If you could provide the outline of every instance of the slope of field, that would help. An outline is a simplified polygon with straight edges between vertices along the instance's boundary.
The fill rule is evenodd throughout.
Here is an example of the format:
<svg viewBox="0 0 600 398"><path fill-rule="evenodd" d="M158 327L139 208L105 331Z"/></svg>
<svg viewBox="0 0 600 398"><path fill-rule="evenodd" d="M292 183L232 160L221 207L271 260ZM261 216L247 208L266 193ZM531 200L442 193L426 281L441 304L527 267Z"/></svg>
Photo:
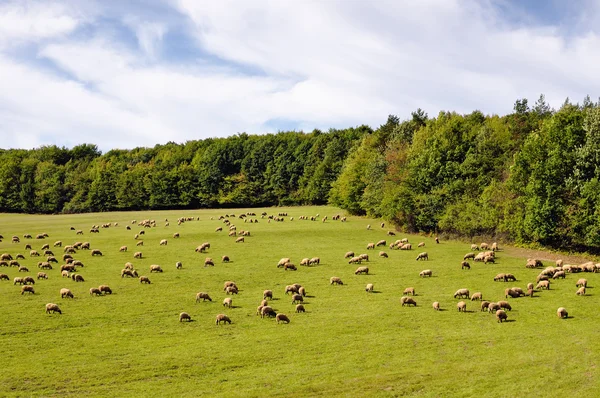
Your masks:
<svg viewBox="0 0 600 398"><path fill-rule="evenodd" d="M0 281L0 343L3 365L0 374L0 396L267 396L475 396L500 397L516 395L551 396L599 396L598 365L600 355L597 274L568 274L565 280L552 281L550 291L540 291L532 298L510 299L509 322L498 324L494 315L479 311L479 302L467 300L468 312L458 314L453 293L461 288L483 293L484 300L504 300L504 288L532 283L540 270L525 269L525 259L499 251L496 264L471 263L471 270L461 270L460 264L469 244L443 241L436 245L433 238L406 235L388 236L377 220L353 217L344 222L330 220L339 210L328 206L280 209L177 211L46 216L0 215L0 253L23 254L28 272L20 272L14 267L0 267L10 280ZM13 277L37 274L39 257L29 257L28 243L37 251L47 242L60 262L47 272L50 279L35 281L35 294L21 294L21 287L13 285ZM51 245L59 239L65 245L84 240L104 254L93 258L88 250L80 250L73 256L85 264L78 272L86 279L81 284L60 276L62 249ZM259 223L247 223L236 217L228 217L238 229L252 232L243 243L235 243L219 215L256 211ZM266 288L274 291L272 306L292 319L288 325L254 315ZM291 296L283 294L286 284L299 283L306 287L305 313L295 314ZM348 251L369 254L369 275L353 275L358 265L349 265L343 255ZM414 250L397 251L386 246L367 251L366 243L408 237ZM223 282L233 280L241 288L230 309L223 307ZM120 277L120 271L128 261L153 282L145 286L136 279ZM415 287L417 307L401 307L400 298L405 287ZM283 223L260 218L260 212L288 212ZM89 288L109 284L114 294L90 297ZM587 296L575 296L575 283L580 277L588 280ZM290 257L299 271L286 271L276 266L281 257ZM503 271L515 274L517 282L493 282L494 275ZM300 267L301 258L319 256L322 262L319 266ZM58 303L64 314L46 314L44 308L48 302ZM145 229L130 221L154 218L158 226ZM234 323L215 326L215 315L225 312ZM209 293L214 301L195 303L195 296L200 290ZM60 299L59 290L64 287L72 289L75 299ZM205 241L212 245L206 254L195 253L194 249ZM569 319L557 319L556 310L563 305L569 312ZM180 323L177 318L182 310L191 314L193 321ZM119 222L90 234L91 225ZM415 261L419 251L428 251L429 261ZM143 246L137 247L134 235L143 229ZM433 270L432 278L419 278L419 272L427 268ZM344 286L329 285L332 275L342 278ZM151 264L161 264L164 273L149 273ZM201 218L177 226L179 216ZM300 215L313 216L319 213L318 221L299 220ZM215 260L215 267L204 267L206 256ZM439 300L443 311L435 312L430 305ZM376 286L372 295L365 292L367 282ZM50 235L46 240L34 239L39 232ZM143 259L132 258L136 250L143 251ZM220 262L222 255L229 255L231 263ZM21 243L10 243L13 235L19 236ZM84 235L77 236L72 228L84 230ZM175 262L182 261L183 269L176 270ZM159 246L160 239L168 239L167 246ZM128 252L118 252L122 245L128 245ZM390 258L377 256L382 249ZM415 248L420 241L425 242L425 248Z"/></svg>

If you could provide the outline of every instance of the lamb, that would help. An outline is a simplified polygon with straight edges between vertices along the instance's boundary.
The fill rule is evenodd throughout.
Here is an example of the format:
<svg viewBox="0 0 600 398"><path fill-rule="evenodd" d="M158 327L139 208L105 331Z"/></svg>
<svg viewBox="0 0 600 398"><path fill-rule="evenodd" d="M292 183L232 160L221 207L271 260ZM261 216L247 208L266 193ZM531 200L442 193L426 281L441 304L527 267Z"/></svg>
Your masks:
<svg viewBox="0 0 600 398"><path fill-rule="evenodd" d="M507 320L507 315L505 311L500 309L496 311L496 316L497 322L501 323L506 320Z"/></svg>
<svg viewBox="0 0 600 398"><path fill-rule="evenodd" d="M461 301L457 304L457 308L459 312L466 312L466 303L464 301Z"/></svg>
<svg viewBox="0 0 600 398"><path fill-rule="evenodd" d="M60 292L61 298L66 298L64 297L70 298L74 298L74 296L71 290L67 288L63 288L59 290L61 291Z"/></svg>
<svg viewBox="0 0 600 398"><path fill-rule="evenodd" d="M140 283L151 284L151 283L150 279L146 276L140 276L139 279Z"/></svg>
<svg viewBox="0 0 600 398"><path fill-rule="evenodd" d="M119 250L119 252L126 252L127 250L127 246L121 246Z"/></svg>
<svg viewBox="0 0 600 398"><path fill-rule="evenodd" d="M582 295L583 297L586 293L586 288L585 286L581 286L576 292L577 295Z"/></svg>
<svg viewBox="0 0 600 398"><path fill-rule="evenodd" d="M433 302L432 306L434 310L439 311L440 309L440 303L436 301L437 302Z"/></svg>
<svg viewBox="0 0 600 398"><path fill-rule="evenodd" d="M102 294L102 293L98 288L92 287L89 291L91 296L93 296L95 294L97 296Z"/></svg>
<svg viewBox="0 0 600 398"><path fill-rule="evenodd" d="M462 261L461 264L461 269L469 269L471 268L469 263L466 261Z"/></svg>
<svg viewBox="0 0 600 398"><path fill-rule="evenodd" d="M506 309L510 311L512 310L512 308L509 302L505 301L498 301L497 304L498 304L500 308Z"/></svg>
<svg viewBox="0 0 600 398"><path fill-rule="evenodd" d="M423 252L419 254L416 259L417 261L420 260L428 260L428 254L427 252Z"/></svg>
<svg viewBox="0 0 600 398"><path fill-rule="evenodd" d="M218 314L216 317L216 324L219 325L221 321L222 322L224 323L226 322L230 324L232 323L232 322L228 316L224 314Z"/></svg>
<svg viewBox="0 0 600 398"><path fill-rule="evenodd" d="M51 303L47 303L45 307L46 309L46 313L54 313L59 312L57 313L62 314L62 312L57 304Z"/></svg>
<svg viewBox="0 0 600 398"><path fill-rule="evenodd" d="M162 239L159 244L160 245L167 245L168 242L167 239Z"/></svg>
<svg viewBox="0 0 600 398"><path fill-rule="evenodd" d="M212 300L208 293L202 292L200 292L196 294L196 302L199 302L201 298L203 302L207 300L211 302L212 302Z"/></svg>
<svg viewBox="0 0 600 398"><path fill-rule="evenodd" d="M223 306L226 307L231 308L232 304L232 299L228 297L223 300Z"/></svg>
<svg viewBox="0 0 600 398"><path fill-rule="evenodd" d="M407 306L413 305L414 306L416 306L417 305L415 300L413 298L405 296L404 295L401 299L401 302L402 306L408 305Z"/></svg>
<svg viewBox="0 0 600 398"><path fill-rule="evenodd" d="M272 290L264 290L263 295L263 299L273 299L273 294Z"/></svg>
<svg viewBox="0 0 600 398"><path fill-rule="evenodd" d="M286 324L290 322L289 318L284 314L280 313L276 315L276 319L277 323L283 322L287 323Z"/></svg>
<svg viewBox="0 0 600 398"><path fill-rule="evenodd" d="M190 322L192 321L191 316L186 312L181 312L179 316L179 322L185 321Z"/></svg>
<svg viewBox="0 0 600 398"><path fill-rule="evenodd" d="M354 255L354 252L350 251L348 252L344 255L344 257L345 259L354 257L355 253Z"/></svg>
<svg viewBox="0 0 600 398"><path fill-rule="evenodd" d="M542 280L537 284L536 289L544 289L549 290L550 288L550 282L546 280Z"/></svg>
<svg viewBox="0 0 600 398"><path fill-rule="evenodd" d="M576 284L576 287L587 287L587 280L582 278L583 279L579 279Z"/></svg>
<svg viewBox="0 0 600 398"><path fill-rule="evenodd" d="M355 275L364 274L368 274L369 272L369 268L364 266L360 267L359 267L354 271Z"/></svg>
<svg viewBox="0 0 600 398"><path fill-rule="evenodd" d="M374 286L374 285L370 283L366 285L365 291L368 293L373 292Z"/></svg>
<svg viewBox="0 0 600 398"><path fill-rule="evenodd" d="M387 253L386 253L382 251L379 252L379 257L385 258L389 258L388 257Z"/></svg>
<svg viewBox="0 0 600 398"><path fill-rule="evenodd" d="M335 284L339 285L343 285L343 284L342 280L338 277L331 277L330 280L330 285L334 285Z"/></svg>
<svg viewBox="0 0 600 398"><path fill-rule="evenodd" d="M305 308L302 304L298 304L297 306L296 304L295 312L298 313L302 312L303 313L305 312Z"/></svg>
<svg viewBox="0 0 600 398"><path fill-rule="evenodd" d="M487 310L490 304L490 302L488 301L483 301L481 302L480 311L484 311Z"/></svg>
<svg viewBox="0 0 600 398"><path fill-rule="evenodd" d="M482 293L480 292L475 292L477 293L473 293L471 297L471 301L480 300L481 302L482 298Z"/></svg>
<svg viewBox="0 0 600 398"><path fill-rule="evenodd" d="M112 292L111 288L107 285L100 285L98 289L99 289L101 293L106 294L112 294Z"/></svg>
<svg viewBox="0 0 600 398"><path fill-rule="evenodd" d="M428 269L421 271L419 275L420 277L424 277L426 276L431 277L432 275L432 270Z"/></svg>
<svg viewBox="0 0 600 398"><path fill-rule="evenodd" d="M409 287L404 290L403 295L410 295L414 296L415 295L415 291L414 287Z"/></svg>
<svg viewBox="0 0 600 398"><path fill-rule="evenodd" d="M93 249L91 252L91 255L94 256L102 256L102 252L101 251L97 249Z"/></svg>
<svg viewBox="0 0 600 398"><path fill-rule="evenodd" d="M454 298L460 297L463 298L463 297L469 299L470 297L470 293L468 289L463 288L456 291L454 295Z"/></svg>
<svg viewBox="0 0 600 398"><path fill-rule="evenodd" d="M133 257L139 259L143 258L142 257L142 252L135 252Z"/></svg>
<svg viewBox="0 0 600 398"><path fill-rule="evenodd" d="M564 319L568 318L568 314L567 310L563 307L559 307L557 311L557 316L562 319Z"/></svg>
<svg viewBox="0 0 600 398"><path fill-rule="evenodd" d="M294 304L298 302L303 302L303 296L300 294L294 294L292 297L292 304Z"/></svg>

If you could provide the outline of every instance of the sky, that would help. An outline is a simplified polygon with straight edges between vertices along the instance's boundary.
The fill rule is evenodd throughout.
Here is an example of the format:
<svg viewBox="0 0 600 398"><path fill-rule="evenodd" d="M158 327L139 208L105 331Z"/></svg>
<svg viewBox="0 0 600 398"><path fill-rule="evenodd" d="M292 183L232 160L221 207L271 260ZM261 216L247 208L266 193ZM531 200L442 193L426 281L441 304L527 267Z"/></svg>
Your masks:
<svg viewBox="0 0 600 398"><path fill-rule="evenodd" d="M315 129L345 128L367 124L377 129L391 113L403 120L419 107L434 117L441 111L468 113L478 109L486 114L508 114L518 98L528 98L532 105L542 93L555 109L567 99L580 103L588 93L594 100L600 96L600 0L362 0L71 0L55 1L0 0L0 148L35 148L46 144L70 147L84 143L96 144L103 151L234 135L239 133L262 134L293 130L309 132Z"/></svg>

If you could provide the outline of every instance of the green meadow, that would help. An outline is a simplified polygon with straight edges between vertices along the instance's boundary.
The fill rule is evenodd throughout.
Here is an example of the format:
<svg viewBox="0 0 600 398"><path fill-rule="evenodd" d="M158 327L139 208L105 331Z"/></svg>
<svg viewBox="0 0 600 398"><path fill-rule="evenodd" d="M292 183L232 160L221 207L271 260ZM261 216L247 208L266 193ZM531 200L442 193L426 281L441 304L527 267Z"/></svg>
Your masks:
<svg viewBox="0 0 600 398"><path fill-rule="evenodd" d="M535 296L512 299L507 323L498 323L494 315L479 310L480 302L467 300L468 313L457 313L454 292L461 288L483 293L484 300L503 301L505 288L534 282L540 269L525 269L526 259L500 241L496 264L471 263L471 270L462 270L460 264L471 243L443 240L436 244L433 237L403 234L388 236L389 227L381 228L379 220L350 216L347 222L333 221L332 216L343 211L332 207L297 207L289 208L192 210L62 215L0 215L0 253L23 254L21 262L30 272L18 272L17 267L0 267L10 280L0 281L0 345L1 349L0 396L101 397L155 396L166 397L231 396L414 396L419 397L600 396L600 366L598 273L568 274L565 280L552 281L550 291L537 291ZM14 276L37 276L39 257L30 257L25 244L40 252L46 242L59 260L44 280L35 280L35 294L21 294L21 286L12 284ZM85 264L78 272L86 281L78 283L61 275L63 248L52 246L59 239L65 246L81 240L104 254L92 257L89 250L78 250L74 257ZM290 317L290 324L277 324L275 319L255 315L265 289L274 290L273 309ZM295 314L291 296L283 294L286 285L298 283L306 287L305 313ZM343 254L350 251L369 254L369 275L355 275L356 264L349 265ZM385 239L388 243L407 237L414 250L392 250L387 246L366 251L367 243ZM236 243L219 216L227 214L237 229L251 231L244 243ZM132 262L139 274L150 277L151 285L119 276L126 262ZM402 307L399 301L406 287L415 287L417 307ZM111 286L113 295L90 296L89 289L104 284ZM282 257L290 257L299 270L285 271L276 265ZM501 272L514 273L518 282L494 282L492 277ZM575 283L581 277L588 279L587 296L577 296ZM236 281L240 294L227 296L223 290L224 281ZM156 219L156 228L141 228L131 220ZM306 267L298 265L303 258L320 257L321 265ZM63 314L45 314L45 303L58 303ZM251 211L257 214L258 223L245 222L236 216ZM264 211L271 215L288 212L282 223L259 216ZM233 324L215 325L215 316L221 313L229 315ZM208 292L213 302L195 302L196 292ZM94 234L89 232L92 225L119 223ZM571 317L562 320L556 316L557 307L566 307ZM61 299L59 289L70 288L76 297ZM204 241L212 245L205 254L193 250ZM334 287L328 282L331 276L339 276L345 284ZM190 313L192 322L178 322L181 311ZM223 298L233 296L233 308L223 308ZM143 246L137 247L134 235L143 230ZM415 261L420 251L428 252L429 261ZM432 278L419 278L419 271L432 269ZM161 265L164 273L150 273L151 264ZM552 256L541 254L544 265L553 265ZM177 224L178 217L194 217L194 221ZM213 258L215 267L204 267L205 257ZM439 301L443 311L433 311L432 302ZM374 293L365 292L366 283L374 283ZM298 219L318 215L318 222ZM34 239L40 232L49 234L47 239ZM132 258L137 250L143 252L143 259ZM20 243L11 243L12 235L20 236ZM221 256L228 255L232 261L223 264ZM169 240L166 246L158 245L161 239ZM390 257L378 257L380 249ZM118 251L125 244L128 252ZM184 266L176 270L177 260Z"/></svg>

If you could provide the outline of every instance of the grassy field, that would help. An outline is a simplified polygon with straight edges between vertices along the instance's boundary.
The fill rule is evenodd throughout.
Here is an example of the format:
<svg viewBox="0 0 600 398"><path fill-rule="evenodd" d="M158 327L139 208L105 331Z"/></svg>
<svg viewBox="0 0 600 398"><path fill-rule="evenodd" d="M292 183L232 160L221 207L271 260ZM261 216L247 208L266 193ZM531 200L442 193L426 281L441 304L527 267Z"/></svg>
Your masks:
<svg viewBox="0 0 600 398"><path fill-rule="evenodd" d="M260 223L245 223L237 218L229 218L240 229L251 231L244 243L237 243L218 216L228 213L240 214L246 210L220 210L111 213L58 216L0 215L0 253L24 254L29 273L19 273L17 268L0 268L11 280L0 282L0 346L2 350L0 396L158 396L165 397L232 396L334 396L505 397L514 395L591 397L600 395L598 333L600 326L597 274L569 274L532 298L509 299L513 308L508 314L510 322L499 324L491 313L479 312L479 302L468 301L468 313L458 313L453 295L459 287L482 292L484 300L504 300L504 288L532 283L540 270L525 269L525 259L500 250L496 264L473 263L470 270L461 270L460 263L470 248L465 242L434 242L433 238L406 235L388 236L377 220L349 217L346 223L330 220L340 210L326 206L281 209L255 209ZM34 295L22 294L12 281L16 276L36 275L39 258L30 258L25 243L39 251L48 242L59 260L64 251L51 245L59 239L67 244L85 240L105 255L93 258L88 250L79 250L74 257L85 264L79 272L86 280L80 284L60 276L60 263L47 272L50 279L36 281ZM273 308L291 318L289 325L254 315L265 288L274 290ZM306 287L305 313L295 314L291 297L284 294L285 285L299 283ZM387 247L366 251L366 243L407 237L413 244L413 251L392 251ZM356 267L343 258L347 251L370 254L369 275L353 275ZM241 291L233 297L233 309L223 308L223 281L235 280ZM141 275L149 276L153 284L143 285L136 279L120 278L120 271L129 260ZM130 220L155 219L158 226L145 230L142 248L136 248L134 234L142 230ZM417 307L402 307L399 302L404 288L415 287ZM271 214L288 211L284 222L269 222L259 216L263 210ZM282 257L291 257L299 271L285 271L275 266ZM575 296L577 278L588 278L589 286L586 297ZM114 294L90 297L89 288L109 284ZM518 282L494 282L492 277L501 271L515 274ZM429 261L415 261L419 241L424 241ZM301 258L320 256L320 266L299 267ZM298 220L300 215L311 215L329 216L327 223ZM101 229L99 234L88 233L91 225L111 222L119 226ZM45 303L58 303L64 314L45 314ZM234 323L215 326L215 315L225 312ZM214 301L195 303L195 296L198 291L208 292ZM206 240L212 245L206 254L195 253L194 248ZM72 289L75 299L60 299L59 290L64 287ZM564 305L572 317L558 320L556 309ZM48 233L46 240L23 239L26 234ZM179 216L193 216L201 219L176 225ZM177 316L185 310L194 321L180 323ZM340 276L344 286L330 286L329 277ZM160 264L165 272L149 274L150 264ZM432 278L419 278L419 271L432 268ZM215 260L215 267L203 267L207 255ZM439 300L444 311L435 312L430 305ZM365 293L365 284L374 283L375 293ZM132 258L136 250L144 252L142 260ZM10 242L14 234L22 239L17 245ZM379 250L387 251L389 258L377 257ZM232 262L221 263L222 255L228 255ZM168 246L159 246L159 240L168 238ZM85 231L78 237L71 227ZM178 260L184 265L179 271L174 265ZM122 245L130 247L127 252L118 252Z"/></svg>

